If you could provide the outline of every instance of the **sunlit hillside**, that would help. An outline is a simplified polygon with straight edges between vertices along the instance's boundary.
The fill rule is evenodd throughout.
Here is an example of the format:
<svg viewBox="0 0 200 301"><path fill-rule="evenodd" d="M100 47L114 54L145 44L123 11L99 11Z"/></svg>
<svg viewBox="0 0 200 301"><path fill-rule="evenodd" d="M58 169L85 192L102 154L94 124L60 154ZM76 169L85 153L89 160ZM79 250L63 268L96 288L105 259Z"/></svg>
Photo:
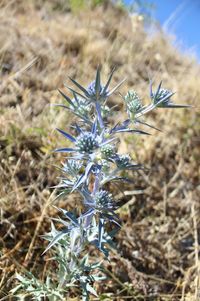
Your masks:
<svg viewBox="0 0 200 301"><path fill-rule="evenodd" d="M124 10L113 5L106 5L74 12L70 12L64 1L17 0L0 2L0 207L1 211L0 222L0 300L17 300L9 291L17 284L15 278L15 272L23 274L29 271L42 280L50 269L55 276L55 265L49 260L51 252L41 255L48 243L39 237L50 229L50 217L57 217L58 213L52 204L56 194L50 187L57 184L59 173L54 165L59 165L64 155L53 154L52 149L63 146L65 142L55 131L57 127L68 129L70 121L74 118L67 111L52 105L56 103L64 103L57 89L65 91L64 84L71 85L68 76L76 79L86 86L93 80L98 65L102 66L102 74L104 81L115 65L116 69L111 87L125 77L127 81L118 89L123 96L129 88L136 90L146 104L149 98L149 79L153 80L155 90L162 79L164 87L176 92L174 102L191 104L193 108L172 111L159 109L148 117L149 122L160 129L160 132L150 129L151 137L128 136L121 143L120 151L129 153L138 162L144 164L147 169L130 175L135 184L111 187L116 197L123 205L119 212L122 222L122 228L116 239L117 249L111 252L111 262L104 262L108 279L95 286L100 297L91 300L167 300L198 301L200 288L199 235L200 231L199 172L200 125L199 120L200 79L200 67L194 59L180 53L172 44L169 37L160 32L150 37L145 33L142 16L131 16ZM53 203L67 209L80 206L78 196L74 193L67 198L58 200ZM118 105L113 121L120 120L124 102L117 92L110 102ZM66 300L79 300L79 292L74 289ZM96 257L98 251L91 248L90 253Z"/></svg>

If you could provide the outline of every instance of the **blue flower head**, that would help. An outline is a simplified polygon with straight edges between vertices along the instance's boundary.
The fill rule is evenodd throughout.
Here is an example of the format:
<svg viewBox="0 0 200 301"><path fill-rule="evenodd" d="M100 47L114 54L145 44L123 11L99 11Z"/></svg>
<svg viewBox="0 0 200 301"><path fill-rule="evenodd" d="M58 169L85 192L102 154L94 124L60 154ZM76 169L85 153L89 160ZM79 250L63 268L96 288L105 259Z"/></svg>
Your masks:
<svg viewBox="0 0 200 301"><path fill-rule="evenodd" d="M101 211L106 211L116 209L116 204L114 202L112 194L105 190L101 190L95 195L96 208Z"/></svg>
<svg viewBox="0 0 200 301"><path fill-rule="evenodd" d="M92 133L88 132L84 132L80 134L81 135L77 137L75 145L76 145L78 151L82 153L89 153L89 154L93 152L93 151L99 147L98 140L97 142L97 137Z"/></svg>
<svg viewBox="0 0 200 301"><path fill-rule="evenodd" d="M131 160L129 155L118 155L115 160L117 167L123 169L129 166L130 164L130 162Z"/></svg>

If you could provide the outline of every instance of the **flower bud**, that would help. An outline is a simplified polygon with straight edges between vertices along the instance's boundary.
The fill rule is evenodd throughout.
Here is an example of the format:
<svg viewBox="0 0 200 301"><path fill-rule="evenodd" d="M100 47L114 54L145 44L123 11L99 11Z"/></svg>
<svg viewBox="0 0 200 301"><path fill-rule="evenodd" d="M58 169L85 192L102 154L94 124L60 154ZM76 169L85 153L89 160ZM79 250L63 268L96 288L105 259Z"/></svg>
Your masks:
<svg viewBox="0 0 200 301"><path fill-rule="evenodd" d="M115 146L114 146L110 144L107 144L101 147L101 149L102 157L106 159L112 158L113 156L116 152Z"/></svg>
<svg viewBox="0 0 200 301"><path fill-rule="evenodd" d="M124 99L126 103L127 111L128 115L129 113L130 119L134 119L135 114L142 108L142 105L141 100L136 92L132 90L133 91L128 91L128 92L124 98Z"/></svg>
<svg viewBox="0 0 200 301"><path fill-rule="evenodd" d="M129 164L130 166L130 156L128 155L119 155L116 159L115 161L118 168L126 168Z"/></svg>

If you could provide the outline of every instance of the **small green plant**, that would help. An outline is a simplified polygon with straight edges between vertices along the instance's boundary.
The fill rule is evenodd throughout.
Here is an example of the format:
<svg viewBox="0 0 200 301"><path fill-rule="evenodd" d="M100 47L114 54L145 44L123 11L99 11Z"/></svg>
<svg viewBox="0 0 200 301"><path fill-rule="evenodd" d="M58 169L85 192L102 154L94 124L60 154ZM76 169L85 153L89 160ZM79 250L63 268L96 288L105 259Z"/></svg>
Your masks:
<svg viewBox="0 0 200 301"><path fill-rule="evenodd" d="M73 113L77 118L77 122L72 125L73 133L69 133L64 130L57 129L60 134L66 138L67 144L54 151L68 155L62 165L60 183L55 187L60 191L59 196L65 196L70 193L75 192L79 193L82 199L83 208L81 214L73 213L62 208L57 208L63 218L53 219L62 226L62 230L57 230L53 222L51 224L51 231L43 237L50 242L44 252L46 252L52 247L54 255L52 259L57 262L57 272L52 280L50 272L43 283L31 274L22 276L17 274L19 285L11 291L18 296L29 295L34 300L41 300L45 298L51 301L60 300L68 300L72 288L80 288L82 292L82 301L88 301L91 294L98 296L93 285L97 281L104 281L102 262L97 254L96 262L90 257L89 246L94 245L105 259L109 259L109 252L114 246L113 239L120 227L120 220L116 211L119 207L119 204L107 188L109 182L130 182L129 178L120 175L124 171L134 172L144 167L140 164L132 161L130 155L118 153L119 136L125 133L148 136L149 133L138 128L140 124L149 128L154 128L143 119L145 115L155 109L160 108L166 109L171 108L184 108L189 106L174 104L172 100L173 92L162 88L160 83L156 91L152 91L152 83L150 83L150 97L148 105L144 105L138 94L132 90L122 97L126 107L125 120L112 125L110 118L110 114L117 114L114 108L109 108L109 98L121 85L125 81L121 81L114 89L109 89L114 70L112 71L105 85L101 81L100 68L97 68L95 80L86 88L70 77L70 80L78 90L68 88L72 95L72 99L60 91L67 104L57 105Z"/></svg>
<svg viewBox="0 0 200 301"><path fill-rule="evenodd" d="M72 11L73 12L77 12L84 8L85 8L85 1L83 0L70 0L70 7Z"/></svg>
<svg viewBox="0 0 200 301"><path fill-rule="evenodd" d="M89 7L94 7L102 4L106 1L104 0L87 0L89 1L81 0L69 0L70 7L72 11L73 12L75 13L81 11L81 10L86 8Z"/></svg>

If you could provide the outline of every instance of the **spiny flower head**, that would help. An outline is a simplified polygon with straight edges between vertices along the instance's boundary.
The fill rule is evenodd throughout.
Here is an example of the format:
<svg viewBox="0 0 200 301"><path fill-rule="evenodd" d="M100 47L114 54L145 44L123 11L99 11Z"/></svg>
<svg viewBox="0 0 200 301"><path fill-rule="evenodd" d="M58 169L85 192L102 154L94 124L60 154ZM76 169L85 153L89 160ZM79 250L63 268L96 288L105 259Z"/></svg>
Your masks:
<svg viewBox="0 0 200 301"><path fill-rule="evenodd" d="M166 100L169 101L172 94L173 93L169 90L162 88L161 88L157 94L153 94L154 98L154 103L156 104L162 100L162 98L165 102Z"/></svg>
<svg viewBox="0 0 200 301"><path fill-rule="evenodd" d="M91 97L95 97L97 92L96 87L96 81L92 81L89 85L87 89L87 91L90 96ZM104 86L100 85L102 84L100 82L98 89L99 89L98 93L99 91L99 95L106 98L107 96L107 92L105 91L104 93Z"/></svg>
<svg viewBox="0 0 200 301"><path fill-rule="evenodd" d="M174 94L173 92L167 89L165 89L161 88L162 84L162 82L160 82L160 83L156 91L157 92L153 92L152 87L152 81L150 84L150 97L152 101L153 106L151 105L146 107L142 112L144 114L145 114L152 110L156 107L163 108L186 108L190 107L190 105L178 104L173 103L173 102L171 99Z"/></svg>
<svg viewBox="0 0 200 301"><path fill-rule="evenodd" d="M75 94L82 96L84 98L90 103L104 102L109 96L117 90L124 81L125 80L122 81L116 86L111 90L109 90L109 86L114 72L114 69L112 70L110 75L105 85L101 84L100 68L98 68L96 73L96 77L95 80L91 82L87 88L85 88L81 85L75 80L71 78L70 79L76 87L80 90L82 94L81 94L78 92L77 92L71 88L68 89Z"/></svg>
<svg viewBox="0 0 200 301"><path fill-rule="evenodd" d="M131 160L130 156L125 154L126 155L118 155L115 161L116 164L118 168L125 168L129 166L130 164L130 160Z"/></svg>
<svg viewBox="0 0 200 301"><path fill-rule="evenodd" d="M96 194L95 198L96 204L96 208L101 210L114 209L115 207L114 201L112 195L112 194L105 190L101 190Z"/></svg>
<svg viewBox="0 0 200 301"><path fill-rule="evenodd" d="M126 106L127 112L129 116L130 120L134 121L135 119L135 115L142 109L142 105L141 100L138 95L134 90L130 90L132 91L127 91L129 92L125 95L124 99L126 103Z"/></svg>
<svg viewBox="0 0 200 301"><path fill-rule="evenodd" d="M91 110L91 106L83 99L79 98L79 103L76 107L77 111L79 114L85 116L83 115L88 116L88 114L89 114Z"/></svg>
<svg viewBox="0 0 200 301"><path fill-rule="evenodd" d="M93 133L89 132L84 132L79 135L76 140L76 146L77 146L79 151L81 152L88 153L92 153L97 147L98 149L99 144L98 143L97 138Z"/></svg>
<svg viewBox="0 0 200 301"><path fill-rule="evenodd" d="M141 109L142 105L141 100L138 95L134 90L130 90L132 91L128 91L128 92L124 98L126 103L128 112L135 114L136 113Z"/></svg>
<svg viewBox="0 0 200 301"><path fill-rule="evenodd" d="M107 144L101 147L101 153L103 157L103 158L108 159L112 158L115 154L116 153L116 149L114 145L110 144Z"/></svg>

